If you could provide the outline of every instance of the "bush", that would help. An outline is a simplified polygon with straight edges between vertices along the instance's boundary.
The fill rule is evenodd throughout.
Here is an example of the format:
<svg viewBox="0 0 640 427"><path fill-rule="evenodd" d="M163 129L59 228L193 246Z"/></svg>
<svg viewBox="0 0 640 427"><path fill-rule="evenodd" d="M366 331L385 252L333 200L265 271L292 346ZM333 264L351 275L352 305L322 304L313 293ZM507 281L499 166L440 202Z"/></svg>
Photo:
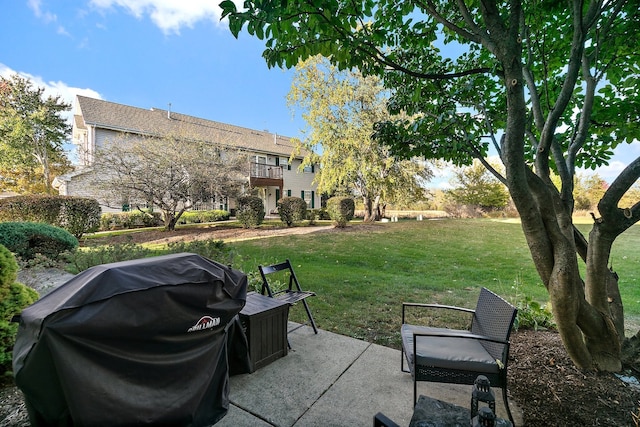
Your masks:
<svg viewBox="0 0 640 427"><path fill-rule="evenodd" d="M555 329L556 326L550 303L542 305L530 297L526 296L516 303L516 305L518 310L514 327L515 330L524 329L542 330Z"/></svg>
<svg viewBox="0 0 640 427"><path fill-rule="evenodd" d="M186 252L198 254L209 259L214 260L223 264L230 264L234 255L222 240L211 240L198 240L186 242L172 242L168 244L168 253L181 253Z"/></svg>
<svg viewBox="0 0 640 427"><path fill-rule="evenodd" d="M308 209L306 215L310 225L314 225L318 216L318 210L312 209Z"/></svg>
<svg viewBox="0 0 640 427"><path fill-rule="evenodd" d="M23 260L29 260L40 254L48 258L55 260L59 259L64 252L74 250L78 245L78 239L65 230L48 224L41 223L21 222L5 222L0 224L0 244L4 246Z"/></svg>
<svg viewBox="0 0 640 427"><path fill-rule="evenodd" d="M184 212L180 218L179 222L182 224L205 223L212 222L228 220L230 216L229 212L222 210L205 210L201 211L190 211Z"/></svg>
<svg viewBox="0 0 640 427"><path fill-rule="evenodd" d="M55 196L29 195L27 196L17 196L0 199L0 221L7 222L11 221L34 222L42 222L54 225L58 222L61 209L61 200Z"/></svg>
<svg viewBox="0 0 640 427"><path fill-rule="evenodd" d="M16 282L16 278L18 267L16 260L12 253L4 246L0 244L0 370L3 376L11 371L12 357L12 353L18 326L18 324L11 321L14 316L20 313L23 309L37 300L38 296L36 291Z"/></svg>
<svg viewBox="0 0 640 427"><path fill-rule="evenodd" d="M94 266L104 264L143 258L154 255L154 253L149 249L137 244L126 242L128 243L100 246L80 251L75 251L69 254L67 260L70 266L70 270L76 274Z"/></svg>
<svg viewBox="0 0 640 427"><path fill-rule="evenodd" d="M337 227L345 227L347 222L353 219L355 208L355 203L352 198L342 197L332 197L327 202L327 211L331 219Z"/></svg>
<svg viewBox="0 0 640 427"><path fill-rule="evenodd" d="M307 204L301 197L286 197L278 200L278 211L281 221L287 225L287 227L291 227L296 222L305 220L307 216Z"/></svg>
<svg viewBox="0 0 640 427"><path fill-rule="evenodd" d="M319 220L331 220L331 219L327 211L327 207L323 208L310 210L311 212L315 212L316 216L315 218Z"/></svg>
<svg viewBox="0 0 640 427"><path fill-rule="evenodd" d="M29 196L18 196L0 199L0 221L25 222L41 222L65 229L78 238L87 232L95 231L99 228L101 208L95 199L67 196L53 196L31 195Z"/></svg>
<svg viewBox="0 0 640 427"><path fill-rule="evenodd" d="M60 217L60 226L78 238L85 233L98 231L100 224L101 212L101 208L99 204L96 200L87 198L65 198L62 207Z"/></svg>
<svg viewBox="0 0 640 427"><path fill-rule="evenodd" d="M100 221L100 230L105 231L119 229L127 229L159 226L163 224L160 212L151 212L135 210L137 211L109 213L102 214Z"/></svg>
<svg viewBox="0 0 640 427"><path fill-rule="evenodd" d="M264 205L261 198L255 196L242 196L237 199L236 219L242 224L244 228L254 228L260 225L263 221L265 216Z"/></svg>

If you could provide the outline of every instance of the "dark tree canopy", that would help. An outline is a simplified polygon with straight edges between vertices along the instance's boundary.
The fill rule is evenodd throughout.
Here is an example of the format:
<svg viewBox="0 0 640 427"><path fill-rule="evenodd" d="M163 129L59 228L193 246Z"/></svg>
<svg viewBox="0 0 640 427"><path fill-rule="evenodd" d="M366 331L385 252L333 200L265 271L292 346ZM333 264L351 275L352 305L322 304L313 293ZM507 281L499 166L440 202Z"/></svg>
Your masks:
<svg viewBox="0 0 640 427"><path fill-rule="evenodd" d="M624 339L623 315L617 276L608 267L611 246L617 237L640 219L640 204L637 200L630 206L618 206L619 202L640 176L640 159L633 160L607 190L599 203L592 230L586 237L572 225L574 176L578 167L594 168L607 163L617 145L632 142L640 134L640 36L640 10L637 0L575 0L566 2L509 0L409 1L382 0L293 2L269 0L247 1L241 11L229 0L220 3L233 35L243 30L267 42L264 56L269 66L294 67L299 60L321 53L342 69L356 67L365 74L379 75L393 93L387 108L393 113L402 112L410 116L407 120L378 123L376 136L392 146L395 155L446 159L462 166L477 158L506 184L521 219L523 230L535 265L550 298L560 334L574 363L584 369L618 370L621 366L621 344ZM485 160L491 143L499 153L506 172L502 177ZM454 58L448 57L448 46L463 46L464 53ZM552 170L560 177L561 190L552 184ZM578 260L585 263L585 273L581 275Z"/></svg>

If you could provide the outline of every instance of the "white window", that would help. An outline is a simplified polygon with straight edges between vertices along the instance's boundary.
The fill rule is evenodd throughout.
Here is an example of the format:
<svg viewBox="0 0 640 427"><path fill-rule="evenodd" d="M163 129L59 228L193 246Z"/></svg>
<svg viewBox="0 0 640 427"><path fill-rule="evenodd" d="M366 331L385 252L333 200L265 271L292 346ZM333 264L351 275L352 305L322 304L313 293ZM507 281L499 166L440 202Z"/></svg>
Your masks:
<svg viewBox="0 0 640 427"><path fill-rule="evenodd" d="M313 192L311 191L304 191L304 199L307 204L308 207L312 206L312 202Z"/></svg>
<svg viewBox="0 0 640 427"><path fill-rule="evenodd" d="M285 170L291 170L291 166L289 163L289 159L285 157L280 157L278 160L278 165L282 167L284 171Z"/></svg>

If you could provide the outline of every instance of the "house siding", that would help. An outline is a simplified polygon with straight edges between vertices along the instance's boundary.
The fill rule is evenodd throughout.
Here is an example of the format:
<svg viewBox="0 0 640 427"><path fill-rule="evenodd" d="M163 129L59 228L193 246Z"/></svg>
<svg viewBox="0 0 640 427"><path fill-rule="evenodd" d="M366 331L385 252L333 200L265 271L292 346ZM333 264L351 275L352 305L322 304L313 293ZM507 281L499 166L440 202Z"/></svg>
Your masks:
<svg viewBox="0 0 640 427"><path fill-rule="evenodd" d="M87 169L84 173L75 172L59 178L59 194L93 197L98 200L105 210L113 210L119 202L107 202L99 196L99 192L91 183L95 180L90 168L95 159L95 152L106 145L110 141L127 134L150 135L153 130L160 136L174 132L178 129L189 130L188 135L195 135L201 139L247 153L251 161L257 161L258 156L265 159L267 165L283 166L282 195L275 194L281 188L271 186L258 188L268 214L276 212L278 198L285 194L299 195L304 191L313 191L314 199L310 206L320 207L320 202L313 180L316 173L307 173L297 169L301 163L301 158L295 159L288 167L289 157L295 148L290 138L262 131L258 131L171 112L155 109L148 110L85 97L77 96L73 128L73 142L78 145L80 166ZM229 200L229 209L235 208L235 200Z"/></svg>

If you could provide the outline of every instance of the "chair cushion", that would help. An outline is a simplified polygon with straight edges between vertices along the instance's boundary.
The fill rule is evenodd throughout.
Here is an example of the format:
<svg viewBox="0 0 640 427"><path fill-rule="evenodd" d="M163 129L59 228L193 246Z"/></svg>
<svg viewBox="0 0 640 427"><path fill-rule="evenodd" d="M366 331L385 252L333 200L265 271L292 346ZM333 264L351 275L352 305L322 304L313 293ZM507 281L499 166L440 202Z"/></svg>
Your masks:
<svg viewBox="0 0 640 427"><path fill-rule="evenodd" d="M499 368L497 362L486 350L478 339L472 338L425 336L417 336L416 341L416 365L456 370L466 370L481 373L499 373ZM413 345L413 333L451 333L459 335L471 335L470 331L428 327L403 324L401 330L403 348L411 365L414 352Z"/></svg>

